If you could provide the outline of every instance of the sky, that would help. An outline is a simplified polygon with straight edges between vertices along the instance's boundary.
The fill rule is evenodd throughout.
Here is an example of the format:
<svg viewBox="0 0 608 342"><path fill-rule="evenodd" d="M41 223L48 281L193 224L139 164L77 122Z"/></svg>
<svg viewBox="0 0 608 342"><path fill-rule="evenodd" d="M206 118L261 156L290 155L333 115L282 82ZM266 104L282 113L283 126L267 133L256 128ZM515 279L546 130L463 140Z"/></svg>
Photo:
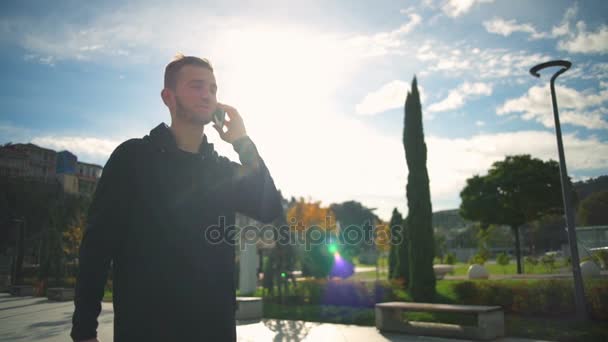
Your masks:
<svg viewBox="0 0 608 342"><path fill-rule="evenodd" d="M218 100L237 108L282 194L321 201L323 205L357 199L387 221L394 207L407 214L405 191L408 174L402 140L405 98L414 75L420 87L433 211L459 207L459 194L469 177L485 173L492 164L508 155L525 153L544 160L558 159L548 84L554 69L545 70L539 80L529 75L531 66L557 58L572 61L573 67L557 79L557 93L569 174L575 181L608 174L608 14L608 1L431 0L417 1L310 0L306 1L165 1L89 2L66 0L51 1L2 1L0 6L0 142L27 142L75 153L81 161L104 164L114 148L124 140L145 135L161 122L170 123L170 116L160 97L164 68L177 52L211 59L218 84ZM220 153L236 161L238 157L209 125L204 131Z"/></svg>

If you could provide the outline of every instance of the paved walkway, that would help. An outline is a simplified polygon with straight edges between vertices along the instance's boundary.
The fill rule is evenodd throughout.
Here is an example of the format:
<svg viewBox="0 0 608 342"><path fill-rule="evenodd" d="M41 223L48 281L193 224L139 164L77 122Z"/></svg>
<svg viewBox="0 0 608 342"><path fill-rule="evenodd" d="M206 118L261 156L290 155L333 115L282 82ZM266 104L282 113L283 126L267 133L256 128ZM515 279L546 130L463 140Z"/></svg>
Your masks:
<svg viewBox="0 0 608 342"><path fill-rule="evenodd" d="M55 302L39 297L12 297L5 293L0 293L0 341L10 342L15 341L42 341L46 342L70 341L69 335L73 310L73 302ZM284 341L294 342L303 341L328 341L337 342L341 341L364 342L396 341L436 342L463 341L451 339L423 337L399 334L381 334L374 327L282 320L269 319L256 322L240 322L237 326L238 341L242 342L249 341L271 341L275 342ZM98 335L102 342L112 342L113 330L113 309L111 303L103 303L99 321ZM508 338L502 341L516 342L529 340Z"/></svg>

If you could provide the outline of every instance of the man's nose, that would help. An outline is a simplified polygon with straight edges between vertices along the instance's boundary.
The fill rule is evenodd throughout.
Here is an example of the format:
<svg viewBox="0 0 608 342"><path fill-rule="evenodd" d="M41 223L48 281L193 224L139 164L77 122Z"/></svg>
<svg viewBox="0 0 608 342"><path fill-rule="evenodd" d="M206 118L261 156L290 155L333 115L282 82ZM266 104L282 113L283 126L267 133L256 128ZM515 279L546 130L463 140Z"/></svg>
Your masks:
<svg viewBox="0 0 608 342"><path fill-rule="evenodd" d="M214 96L214 95L211 90L210 87L203 87L203 89L201 92L201 97L204 99L208 100L213 98Z"/></svg>

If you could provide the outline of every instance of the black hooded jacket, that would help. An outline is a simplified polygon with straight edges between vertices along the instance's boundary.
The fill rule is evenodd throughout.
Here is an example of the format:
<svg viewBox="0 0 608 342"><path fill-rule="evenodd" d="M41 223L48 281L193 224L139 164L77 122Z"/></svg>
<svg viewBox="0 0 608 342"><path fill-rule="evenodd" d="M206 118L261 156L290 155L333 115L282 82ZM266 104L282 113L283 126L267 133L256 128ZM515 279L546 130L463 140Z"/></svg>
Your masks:
<svg viewBox="0 0 608 342"><path fill-rule="evenodd" d="M111 263L113 275L114 341L236 341L235 315L234 236L228 233L234 228L235 211L265 223L270 222L282 214L280 196L266 167L250 137L240 138L232 145L239 155L241 165L219 155L205 137L197 153L185 152L178 148L172 132L163 122L142 139L131 139L119 145L109 158L95 192L89 211L87 224L80 250L74 314L71 337L77 341L95 337L104 289Z"/></svg>

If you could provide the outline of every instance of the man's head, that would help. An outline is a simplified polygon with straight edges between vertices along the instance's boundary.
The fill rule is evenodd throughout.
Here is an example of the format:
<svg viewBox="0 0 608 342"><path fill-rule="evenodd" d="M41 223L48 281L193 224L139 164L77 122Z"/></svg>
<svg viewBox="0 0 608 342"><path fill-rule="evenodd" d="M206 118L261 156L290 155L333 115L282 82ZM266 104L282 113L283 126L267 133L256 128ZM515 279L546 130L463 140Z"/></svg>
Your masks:
<svg viewBox="0 0 608 342"><path fill-rule="evenodd" d="M180 54L171 62L166 66L164 78L164 88L161 93L163 101L170 111L173 120L183 121L185 123L204 125L208 123L212 120L212 114L217 105L217 86L212 66L208 60L190 56L184 56Z"/></svg>

